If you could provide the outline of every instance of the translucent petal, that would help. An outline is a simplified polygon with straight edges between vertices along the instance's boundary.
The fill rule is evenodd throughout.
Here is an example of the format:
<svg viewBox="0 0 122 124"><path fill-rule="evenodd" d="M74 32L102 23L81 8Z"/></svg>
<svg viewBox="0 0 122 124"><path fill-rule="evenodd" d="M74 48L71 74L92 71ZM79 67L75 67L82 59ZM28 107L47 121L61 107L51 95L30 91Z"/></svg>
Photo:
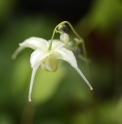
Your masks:
<svg viewBox="0 0 122 124"><path fill-rule="evenodd" d="M80 75L90 88L92 91L92 88L90 84L83 74L77 66L77 64L74 54L70 51L64 48L62 48L58 50L54 50L60 53L61 54L60 59L62 59L66 61L71 64Z"/></svg>
<svg viewBox="0 0 122 124"><path fill-rule="evenodd" d="M19 52L21 52L24 48L28 47L34 49L34 50L38 48L42 49L43 50L47 50L48 43L45 39L34 37L32 37L25 40L25 41L19 44L21 46L19 47L18 47L12 56L12 59L15 59Z"/></svg>
<svg viewBox="0 0 122 124"><path fill-rule="evenodd" d="M12 59L16 59L17 56L19 52L20 52L26 47L18 47L15 51L12 56Z"/></svg>
<svg viewBox="0 0 122 124"><path fill-rule="evenodd" d="M61 48L57 50L53 50L56 51L59 53L60 53L60 58L58 58L66 61L74 67L75 67L76 69L77 65L76 59L72 51L68 50L65 48Z"/></svg>
<svg viewBox="0 0 122 124"><path fill-rule="evenodd" d="M43 50L46 50L47 48L48 43L47 40L46 40L42 38L35 37L31 37L27 39L23 42L19 44L21 47L27 47L31 48L35 50L35 49L39 48Z"/></svg>
<svg viewBox="0 0 122 124"><path fill-rule="evenodd" d="M49 53L41 50L40 49L36 49L31 55L30 61L31 63L31 67L34 68L39 64L41 64L41 61L47 57Z"/></svg>
<svg viewBox="0 0 122 124"><path fill-rule="evenodd" d="M32 90L33 85L36 72L39 66L38 64L35 68L34 67L32 73L31 78L29 91L29 97L28 95L29 102L31 102L31 98Z"/></svg>
<svg viewBox="0 0 122 124"><path fill-rule="evenodd" d="M52 46L51 50L59 49L60 48L64 46L66 44L63 43L59 40L54 39L52 43ZM50 44L50 39L49 42Z"/></svg>
<svg viewBox="0 0 122 124"><path fill-rule="evenodd" d="M90 88L92 91L93 89L92 87L86 78L77 66L75 69L80 75L86 83Z"/></svg>

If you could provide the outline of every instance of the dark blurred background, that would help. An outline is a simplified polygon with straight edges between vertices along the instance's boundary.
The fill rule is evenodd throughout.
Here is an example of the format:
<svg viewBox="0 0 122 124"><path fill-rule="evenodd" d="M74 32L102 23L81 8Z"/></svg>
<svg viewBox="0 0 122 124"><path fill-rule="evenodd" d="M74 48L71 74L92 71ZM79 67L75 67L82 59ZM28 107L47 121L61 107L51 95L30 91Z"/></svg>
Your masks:
<svg viewBox="0 0 122 124"><path fill-rule="evenodd" d="M0 124L122 124L122 59L122 0L0 0ZM20 43L32 36L41 37L46 39L50 39L54 28L59 22L68 20L74 27L78 33L85 41L87 52L91 62L90 64L92 69L92 82L90 82L94 90L90 91L86 84L75 70L66 62L60 61L58 69L56 73L47 72L39 67L35 79L32 96L32 102L28 103L28 92L30 79L31 77L30 56L33 50L29 49L23 50L13 62L11 56ZM86 63L76 56L77 62L79 67L87 78L89 78ZM67 31L71 32L69 26ZM75 36L71 33L71 37Z"/></svg>

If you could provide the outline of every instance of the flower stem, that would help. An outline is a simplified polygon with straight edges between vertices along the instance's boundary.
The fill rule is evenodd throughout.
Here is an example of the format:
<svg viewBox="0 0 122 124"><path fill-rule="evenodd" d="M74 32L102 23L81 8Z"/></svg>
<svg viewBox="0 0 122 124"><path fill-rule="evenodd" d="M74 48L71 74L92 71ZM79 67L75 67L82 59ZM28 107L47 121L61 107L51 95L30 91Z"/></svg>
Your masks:
<svg viewBox="0 0 122 124"><path fill-rule="evenodd" d="M77 33L73 27L70 23L71 22L66 21L62 21L64 22L59 23L54 29L52 37L50 43L48 50L51 50L53 39L55 34L57 30L56 29L61 25L68 24L73 32L77 37L78 39L79 37L79 40L82 44L84 55L86 59L87 69L88 67L90 81L92 81L92 80L91 76L92 78L91 74L91 70L88 57L87 54L84 41Z"/></svg>
<svg viewBox="0 0 122 124"><path fill-rule="evenodd" d="M55 33L58 33L56 29L62 24L65 24L62 22L58 24L54 29L51 40L49 46L48 50L51 50L52 46L53 39L55 35ZM59 33L60 33L60 32L59 31Z"/></svg>
<svg viewBox="0 0 122 124"><path fill-rule="evenodd" d="M89 60L87 54L84 40L79 36L73 27L68 21L64 21L63 23L67 23L69 25L73 32L77 37L77 39L78 37L80 41L81 41L83 49L84 55L86 59L86 63L89 74L89 79L92 83L92 81L91 68L89 62Z"/></svg>

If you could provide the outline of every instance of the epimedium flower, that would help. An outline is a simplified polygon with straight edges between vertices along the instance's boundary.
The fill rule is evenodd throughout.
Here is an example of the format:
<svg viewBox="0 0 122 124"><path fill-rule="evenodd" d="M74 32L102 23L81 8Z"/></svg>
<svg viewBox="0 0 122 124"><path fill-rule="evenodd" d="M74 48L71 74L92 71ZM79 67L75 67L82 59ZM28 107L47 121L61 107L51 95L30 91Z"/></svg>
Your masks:
<svg viewBox="0 0 122 124"><path fill-rule="evenodd" d="M80 70L77 65L76 59L72 51L69 50L64 47L65 45L65 44L58 40L53 40L52 46L51 50L47 49L49 48L50 41L48 41L42 38L34 37L30 37L23 42L19 44L20 47L16 50L12 57L14 59L15 59L19 52L25 48L27 47L31 48L36 51L31 54L30 61L32 69L33 69L30 83L29 96L29 101L31 101L31 97L32 89L34 81L34 78L37 70L39 66L40 66L46 70L52 72L56 71L58 66L58 62L60 58L61 59L69 63L80 75L88 85L92 91L92 88L88 81Z"/></svg>
<svg viewBox="0 0 122 124"><path fill-rule="evenodd" d="M86 78L78 67L76 59L72 51L67 49L65 46L68 45L69 41L69 35L66 33L65 32L66 27L65 23L68 24L74 33L78 38L75 39L76 43L80 43L79 42L83 44L83 50L86 58L86 62L88 62L87 56L83 39L78 35L72 26L68 21L64 21L60 23L55 27L51 40L48 41L42 38L35 37L31 37L27 39L23 42L19 44L19 46L15 52L12 56L13 59L15 59L19 52L20 52L25 48L31 48L35 51L31 54L30 60L32 71L31 79L30 83L29 94L29 101L31 101L31 97L32 89L36 72L39 67L40 66L47 71L54 72L57 70L58 66L58 62L59 60L63 60L69 63L79 74L90 88L91 90L93 89L92 87ZM58 40L54 39L55 32L60 34L60 40ZM88 67L89 69L89 66Z"/></svg>

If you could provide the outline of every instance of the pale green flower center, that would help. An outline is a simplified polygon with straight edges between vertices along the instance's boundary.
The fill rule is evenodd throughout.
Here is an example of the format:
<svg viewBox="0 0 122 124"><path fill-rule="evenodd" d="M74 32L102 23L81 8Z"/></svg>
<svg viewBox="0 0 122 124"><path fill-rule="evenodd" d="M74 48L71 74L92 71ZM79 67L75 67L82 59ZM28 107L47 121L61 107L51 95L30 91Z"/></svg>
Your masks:
<svg viewBox="0 0 122 124"><path fill-rule="evenodd" d="M53 53L49 54L43 61L42 60L41 67L47 71L54 72L56 71L58 66L58 62L59 60L58 59L60 55L54 52L52 52L51 50L49 51Z"/></svg>

